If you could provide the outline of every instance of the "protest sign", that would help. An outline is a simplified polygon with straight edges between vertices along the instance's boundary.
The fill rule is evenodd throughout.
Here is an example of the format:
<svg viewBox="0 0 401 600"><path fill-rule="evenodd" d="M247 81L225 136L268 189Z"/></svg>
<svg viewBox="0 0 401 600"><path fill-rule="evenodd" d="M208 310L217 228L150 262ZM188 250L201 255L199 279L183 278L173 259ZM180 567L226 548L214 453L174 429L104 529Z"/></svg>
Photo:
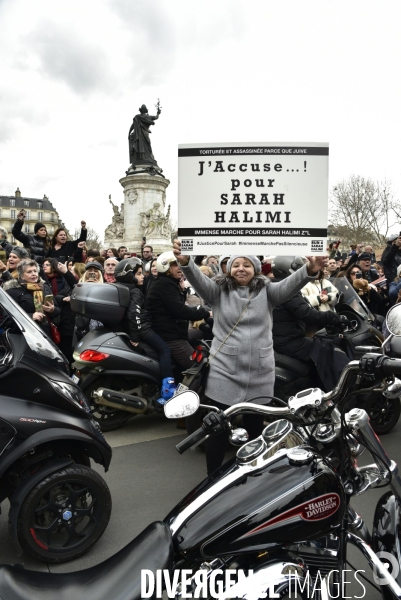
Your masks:
<svg viewBox="0 0 401 600"><path fill-rule="evenodd" d="M224 143L220 144L189 144L179 145L178 232L184 254L224 254L289 255L318 255L326 252L328 207L328 143L252 143L244 144Z"/></svg>

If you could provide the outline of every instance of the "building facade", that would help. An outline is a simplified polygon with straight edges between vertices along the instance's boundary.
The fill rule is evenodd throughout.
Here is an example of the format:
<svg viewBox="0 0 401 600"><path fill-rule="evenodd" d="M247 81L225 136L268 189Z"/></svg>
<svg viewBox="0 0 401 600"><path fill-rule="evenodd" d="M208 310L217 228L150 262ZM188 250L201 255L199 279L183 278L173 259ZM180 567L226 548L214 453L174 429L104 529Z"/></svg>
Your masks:
<svg viewBox="0 0 401 600"><path fill-rule="evenodd" d="M17 217L18 212L22 209L26 209L26 216L22 231L27 234L34 235L34 227L36 222L42 222L46 227L50 238L58 227L64 227L57 211L49 200L45 194L42 200L22 196L18 187L14 196L0 196L0 225L8 231L8 241L14 245L23 245L12 237L12 229Z"/></svg>

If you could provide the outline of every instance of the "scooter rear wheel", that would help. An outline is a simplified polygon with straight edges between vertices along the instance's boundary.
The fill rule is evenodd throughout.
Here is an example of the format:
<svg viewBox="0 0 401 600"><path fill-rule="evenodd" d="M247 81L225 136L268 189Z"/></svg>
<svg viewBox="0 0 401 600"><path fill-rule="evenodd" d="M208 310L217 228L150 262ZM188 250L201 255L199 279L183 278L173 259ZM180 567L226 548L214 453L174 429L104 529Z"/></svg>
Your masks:
<svg viewBox="0 0 401 600"><path fill-rule="evenodd" d="M23 550L36 559L50 563L59 563L77 558L89 550L101 537L108 524L111 512L111 496L108 486L98 473L87 467L79 465L72 465L46 477L33 487L22 503L18 518L17 527L18 539Z"/></svg>

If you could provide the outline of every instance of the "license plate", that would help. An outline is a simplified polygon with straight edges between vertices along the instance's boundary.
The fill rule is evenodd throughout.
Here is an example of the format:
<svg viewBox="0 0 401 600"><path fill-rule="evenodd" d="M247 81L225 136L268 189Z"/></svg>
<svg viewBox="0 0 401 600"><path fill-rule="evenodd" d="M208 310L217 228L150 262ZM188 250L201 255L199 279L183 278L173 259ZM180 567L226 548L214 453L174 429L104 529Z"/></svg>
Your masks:
<svg viewBox="0 0 401 600"><path fill-rule="evenodd" d="M80 378L74 374L69 378L76 384L78 384L80 380Z"/></svg>

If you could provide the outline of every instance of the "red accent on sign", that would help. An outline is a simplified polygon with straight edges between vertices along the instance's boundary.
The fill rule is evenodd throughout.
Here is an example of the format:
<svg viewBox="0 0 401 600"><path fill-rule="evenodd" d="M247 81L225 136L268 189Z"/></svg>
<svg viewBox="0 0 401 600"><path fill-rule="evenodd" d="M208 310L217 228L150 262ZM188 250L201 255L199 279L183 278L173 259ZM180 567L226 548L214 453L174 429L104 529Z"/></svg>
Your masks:
<svg viewBox="0 0 401 600"><path fill-rule="evenodd" d="M340 508L340 498L338 494L334 493L329 493L312 499L282 513L255 528L242 537L246 537L254 534L275 524L293 519L295 517L299 517L306 521L312 522L327 518L335 513Z"/></svg>

